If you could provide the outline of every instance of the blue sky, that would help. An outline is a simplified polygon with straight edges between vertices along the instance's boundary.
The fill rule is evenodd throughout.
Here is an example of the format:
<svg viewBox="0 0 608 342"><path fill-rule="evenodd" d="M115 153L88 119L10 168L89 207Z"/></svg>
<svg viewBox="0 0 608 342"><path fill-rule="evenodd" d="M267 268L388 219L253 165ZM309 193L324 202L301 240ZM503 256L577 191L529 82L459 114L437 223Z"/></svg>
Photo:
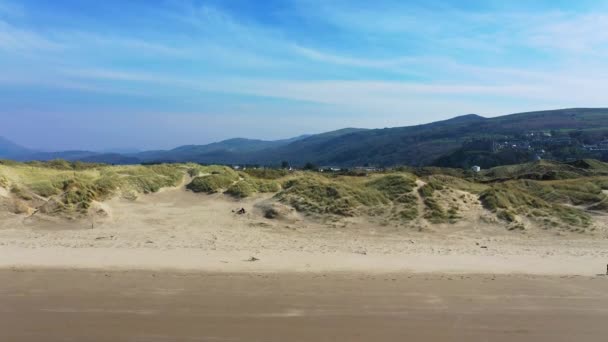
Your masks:
<svg viewBox="0 0 608 342"><path fill-rule="evenodd" d="M531 110L570 107L605 107L608 84L608 1L432 1L230 0L190 1L116 0L94 1L60 0L0 0L0 135L26 146L47 150L69 149L168 148L184 144L200 144L237 136L267 139L275 139L348 127L385 127L418 124L470 113L492 116Z"/></svg>

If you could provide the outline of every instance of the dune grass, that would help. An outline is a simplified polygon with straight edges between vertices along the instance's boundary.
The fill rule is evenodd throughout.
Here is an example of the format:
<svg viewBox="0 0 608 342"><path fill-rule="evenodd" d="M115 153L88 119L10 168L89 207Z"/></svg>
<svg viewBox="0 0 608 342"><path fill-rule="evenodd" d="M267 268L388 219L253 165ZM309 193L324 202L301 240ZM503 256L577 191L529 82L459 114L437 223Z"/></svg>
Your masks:
<svg viewBox="0 0 608 342"><path fill-rule="evenodd" d="M11 192L17 197L26 201L31 201L36 195L45 198L54 198L54 202L59 204L62 213L77 212L85 212L93 201L100 201L121 193L149 193L156 192L163 187L176 186L184 177L184 167L177 165L121 166L110 166L97 164L71 163L64 161L52 161L47 163L40 162L22 163L0 163L0 176L11 184Z"/></svg>
<svg viewBox="0 0 608 342"><path fill-rule="evenodd" d="M332 175L318 174L311 172L298 173L295 178L286 180L283 184L283 190L274 197L280 201L293 207L298 211L308 214L332 215L346 217L365 215L374 216L388 214L389 220L410 221L418 217L417 204L417 197L412 193L416 185L414 176L408 173L378 174L364 177L358 176Z"/></svg>
<svg viewBox="0 0 608 342"><path fill-rule="evenodd" d="M226 174L213 174L206 176L200 176L195 178L187 185L187 189L197 193L202 193L202 192L210 194L216 193L228 188L235 182L239 179Z"/></svg>
<svg viewBox="0 0 608 342"><path fill-rule="evenodd" d="M278 193L275 197L280 201L293 207L297 210L304 213L327 214L342 216L356 216L360 207L373 207L379 205L388 203L387 197L381 192L372 188L366 187L359 182L351 182L347 181L352 177L330 179L310 173L306 173L298 178L287 180L283 185L284 190Z"/></svg>
<svg viewBox="0 0 608 342"><path fill-rule="evenodd" d="M10 191L15 198L33 207L44 200L53 204L53 213L86 213L93 201L101 201L117 195L134 198L141 194L157 192L164 187L176 186L188 175L193 178L186 188L194 192L207 193L222 192L237 199L245 198L258 193L272 193L276 200L291 206L302 213L329 217L376 216L380 220L406 222L416 220L420 215L431 223L452 223L458 221L459 200L465 201L464 197L453 196L456 190L478 195L482 205L511 227L520 227L529 220L535 221L548 228L558 227L584 230L593 222L587 210L608 212L608 197L603 190L608 190L608 164L586 160L572 163L538 162L492 169L476 175L451 169L425 168L407 168L378 172L367 172L363 175L351 175L347 173L320 173L309 171L290 172L273 169L249 169L238 172L226 166L205 166L194 164L172 164L124 166L113 166L60 161L23 163L0 161L0 185ZM426 183L416 192L417 176ZM423 214L418 212L420 197L424 208Z"/></svg>
<svg viewBox="0 0 608 342"><path fill-rule="evenodd" d="M248 168L242 172L252 177L260 179L275 180L282 178L288 175L289 171L282 169L276 169L264 168L258 169Z"/></svg>
<svg viewBox="0 0 608 342"><path fill-rule="evenodd" d="M365 184L367 187L379 191L392 201L409 203L410 200L409 196L416 186L415 180L416 180L414 176L407 174L403 174L397 174L382 176Z"/></svg>
<svg viewBox="0 0 608 342"><path fill-rule="evenodd" d="M537 219L540 217L547 217L554 218L564 226L586 227L591 223L591 219L589 215L582 210L574 208L552 201L548 201L536 195L541 191L530 191L530 186L521 186L528 184L536 184L528 182L509 182L497 185L487 190L480 195L480 199L484 207L496 213L498 218L502 219L509 222L513 222L517 220L517 215ZM548 193L543 188L542 193L546 195ZM542 222L548 222L543 219Z"/></svg>
<svg viewBox="0 0 608 342"><path fill-rule="evenodd" d="M256 188L249 182L243 180L235 183L229 186L225 192L227 194L232 196L236 198L245 198L250 196L256 192Z"/></svg>

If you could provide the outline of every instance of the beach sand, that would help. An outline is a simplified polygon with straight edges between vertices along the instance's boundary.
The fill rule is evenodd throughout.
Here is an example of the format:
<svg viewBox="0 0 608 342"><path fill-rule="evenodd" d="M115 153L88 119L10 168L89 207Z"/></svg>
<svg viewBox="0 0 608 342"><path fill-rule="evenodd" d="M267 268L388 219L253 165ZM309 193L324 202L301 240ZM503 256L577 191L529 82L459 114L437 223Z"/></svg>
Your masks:
<svg viewBox="0 0 608 342"><path fill-rule="evenodd" d="M170 269L218 272L323 272L339 271L360 272L427 272L568 275L592 275L605 272L608 261L608 239L603 231L592 234L574 234L562 235L558 232L535 230L516 232L507 231L503 226L490 225L479 220L466 220L457 224L431 227L408 227L384 226L351 218L336 222L319 222L295 215L288 220L266 220L257 207L270 197L259 196L237 202L224 195L196 195L180 187L141 197L136 201L116 198L108 202L94 204L105 214L92 216L86 220L66 221L38 214L31 217L0 212L0 240L0 267L22 267L144 269ZM244 216L233 213L240 208L246 208ZM245 262L252 257L260 259L254 262Z"/></svg>
<svg viewBox="0 0 608 342"><path fill-rule="evenodd" d="M331 273L243 273L235 274L223 273L124 271L40 270L5 270L0 272L0 339L13 342L56 341L353 341L606 341L605 324L608 320L608 277L505 275L478 275Z"/></svg>
<svg viewBox="0 0 608 342"><path fill-rule="evenodd" d="M93 205L98 214L84 220L68 221L36 214L30 217L0 211L0 341L432 341L606 341L605 323L608 319L608 277L604 276L608 259L608 240L603 229L590 234L566 234L537 230L515 232L474 219L452 225L384 226L356 219L321 222L294 214L282 220L265 220L258 207L270 198L259 196L237 202L223 195L195 195L180 187L141 197L135 201L118 198ZM245 207L245 216L233 212Z"/></svg>

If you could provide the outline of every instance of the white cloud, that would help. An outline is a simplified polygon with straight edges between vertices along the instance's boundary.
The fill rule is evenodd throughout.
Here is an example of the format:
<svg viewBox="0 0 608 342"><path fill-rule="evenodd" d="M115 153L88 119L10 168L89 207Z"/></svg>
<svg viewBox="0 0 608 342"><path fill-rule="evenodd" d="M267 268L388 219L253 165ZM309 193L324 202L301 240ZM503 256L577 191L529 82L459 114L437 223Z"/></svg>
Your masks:
<svg viewBox="0 0 608 342"><path fill-rule="evenodd" d="M323 52L318 50L297 45L293 45L293 50L297 53L307 58L318 61L341 65L360 67L379 68L389 68L407 65L420 60L418 58L406 57L387 59L358 58L348 57Z"/></svg>
<svg viewBox="0 0 608 342"><path fill-rule="evenodd" d="M603 90L608 87L608 77L604 61L582 65L568 65L560 52L593 58L594 52L601 51L608 43L608 16L600 13L586 15L497 13L466 13L449 9L440 16L451 21L437 20L433 13L416 9L405 12L388 8L357 12L351 8L344 10L325 1L314 15L317 20L324 20L357 37L360 32L362 44L369 43L364 37L368 34L376 37L374 44L394 44L394 36L412 34L436 48L432 51L403 53L396 48L393 56L378 58L364 49L343 49L304 44L277 29L237 20L213 7L182 7L163 13L164 17L189 27L188 33L177 35L174 40L146 39L145 31L124 35L55 30L45 34L16 27L0 20L0 49L32 52L43 60L54 61L44 66L50 71L39 84L95 92L112 92L138 95L163 89L248 95L309 102L333 106L337 111L380 112L396 115L402 111L431 112L469 112L477 109L501 111L506 107L528 106L532 103L555 106L605 106ZM117 58L137 60L143 53L177 63L184 59L195 61L192 71L141 72L146 67L107 67ZM552 59L541 64L525 49L556 51ZM515 64L503 56L512 49L523 51L524 57ZM58 52L55 59L36 52L43 49ZM404 74L416 75L421 81L400 81ZM334 70L344 71L349 80L331 76ZM35 78L24 75L22 82L36 83ZM375 74L377 70L392 76L383 79ZM477 63L477 55L484 55L486 63ZM453 50L464 50L464 54L452 54ZM307 71L318 72L309 78ZM241 75L241 70L249 71L249 75ZM196 69L211 70L207 74ZM493 31L486 30L489 26L496 27ZM215 69L223 69L214 75Z"/></svg>
<svg viewBox="0 0 608 342"><path fill-rule="evenodd" d="M61 44L35 32L18 28L4 21L0 20L0 49L16 52L27 52L43 50L56 50L64 48Z"/></svg>
<svg viewBox="0 0 608 342"><path fill-rule="evenodd" d="M550 72L539 72L533 73L515 70L488 69L471 67L471 72L486 73L485 81L466 83L444 82L429 83L370 80L357 81L331 80L296 81L292 80L253 78L226 78L202 79L155 74L108 70L65 70L66 76L77 77L81 82L111 79L118 82L140 82L144 90L146 84L161 88L174 89L178 87L188 91L203 92L216 92L277 98L295 101L302 101L335 106L342 109L351 108L389 113L397 113L406 108L416 108L421 112L440 103L447 111L468 112L464 102L472 108L480 104L486 107L493 102L528 103L532 102L552 104L556 106L605 106L604 91L608 85L608 75L590 79L584 74L574 74L567 76L557 76ZM453 103L463 103L463 107L459 109ZM584 87L587 91L579 91Z"/></svg>
<svg viewBox="0 0 608 342"><path fill-rule="evenodd" d="M557 19L550 22L546 22L541 26L531 29L530 42L535 45L543 48L547 48L555 50L567 50L574 53L585 54L608 51L608 13L592 13L594 14L571 15L562 15Z"/></svg>

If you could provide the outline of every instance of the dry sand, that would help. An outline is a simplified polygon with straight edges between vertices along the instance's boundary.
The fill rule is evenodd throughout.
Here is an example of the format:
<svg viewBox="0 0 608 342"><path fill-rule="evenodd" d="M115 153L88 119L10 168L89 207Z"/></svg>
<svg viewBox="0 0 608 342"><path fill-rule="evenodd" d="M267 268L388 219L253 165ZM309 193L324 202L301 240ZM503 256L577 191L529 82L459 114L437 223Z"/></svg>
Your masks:
<svg viewBox="0 0 608 342"><path fill-rule="evenodd" d="M36 214L32 218L0 211L0 267L106 268L199 270L217 272L272 272L295 271L324 272L334 271L369 272L428 272L569 275L592 275L605 272L608 261L608 240L602 230L592 235L571 234L559 237L553 232L536 231L510 232L501 226L493 226L478 220L466 220L459 224L430 227L397 227L383 226L354 219L320 224L295 214L284 220L266 220L257 208L268 200L269 196L236 201L224 195L197 195L179 187L144 196L135 201L117 198L105 203L97 203L94 210L100 213L84 221L68 222ZM244 207L248 214L238 215L232 212ZM260 259L254 262L244 261L252 257Z"/></svg>

